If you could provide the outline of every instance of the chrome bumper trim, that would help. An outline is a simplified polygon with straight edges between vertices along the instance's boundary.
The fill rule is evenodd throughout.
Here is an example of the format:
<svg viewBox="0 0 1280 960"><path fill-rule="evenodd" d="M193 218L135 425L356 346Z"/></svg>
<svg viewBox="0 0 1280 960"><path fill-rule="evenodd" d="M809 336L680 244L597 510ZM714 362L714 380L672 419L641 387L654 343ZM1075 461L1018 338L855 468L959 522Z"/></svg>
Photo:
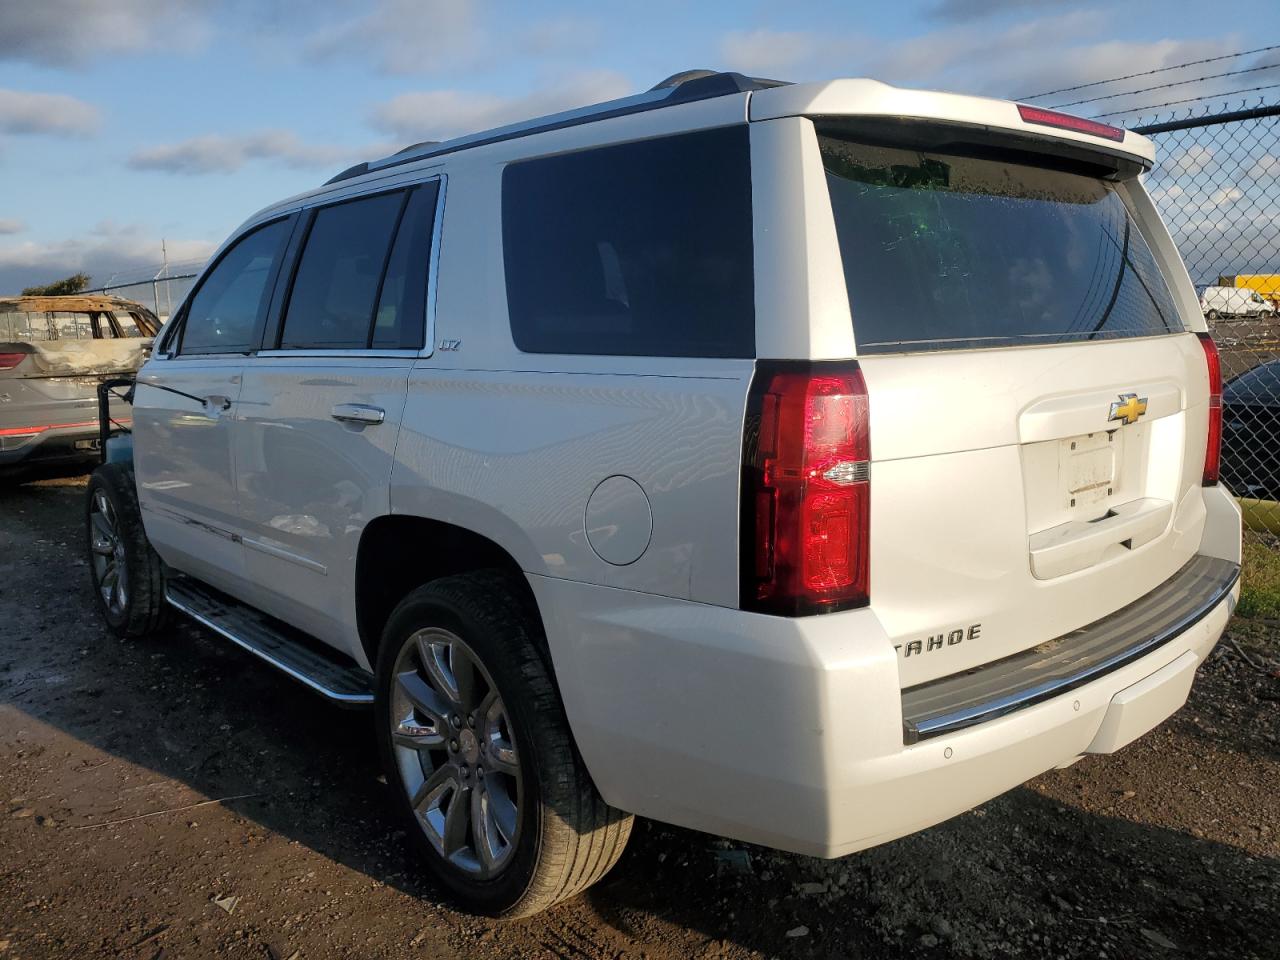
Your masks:
<svg viewBox="0 0 1280 960"><path fill-rule="evenodd" d="M1001 717L1072 690L1148 654L1192 627L1229 596L1241 573L1238 563L1198 555L1152 592L1097 622L1025 651L967 671L902 690L904 743L911 744Z"/></svg>

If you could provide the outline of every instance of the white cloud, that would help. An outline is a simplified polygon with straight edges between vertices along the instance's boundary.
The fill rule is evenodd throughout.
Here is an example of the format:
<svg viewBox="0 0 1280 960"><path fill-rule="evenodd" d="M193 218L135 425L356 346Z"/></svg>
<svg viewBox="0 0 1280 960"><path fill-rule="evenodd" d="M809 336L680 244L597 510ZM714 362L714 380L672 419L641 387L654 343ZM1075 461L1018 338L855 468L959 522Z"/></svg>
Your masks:
<svg viewBox="0 0 1280 960"><path fill-rule="evenodd" d="M369 152L345 147L307 143L290 130L267 130L235 136L213 134L195 137L173 143L141 148L131 154L127 163L134 169L186 174L232 173L254 160L265 160L279 163L290 168L303 169L338 166L369 157Z"/></svg>
<svg viewBox="0 0 1280 960"><path fill-rule="evenodd" d="M0 218L0 235L10 235L24 232L27 228L26 223L20 219L12 218Z"/></svg>
<svg viewBox="0 0 1280 960"><path fill-rule="evenodd" d="M940 0L927 12L940 19L955 21L971 20L1019 10L1053 7L1059 5L1059 0Z"/></svg>
<svg viewBox="0 0 1280 960"><path fill-rule="evenodd" d="M160 238L138 224L119 226L104 222L84 235L64 240L45 243L30 241L0 245L0 294L16 292L25 287L53 281L79 271L87 272L97 283L105 282L113 273L141 271L158 268L162 259ZM213 242L167 238L166 243L168 257L171 262L206 259L217 245Z"/></svg>
<svg viewBox="0 0 1280 960"><path fill-rule="evenodd" d="M1167 168L1166 176L1179 176L1184 177L1193 176L1200 173L1209 167L1213 162L1215 154L1213 149L1199 145L1193 145L1174 154L1163 160L1161 166Z"/></svg>
<svg viewBox="0 0 1280 960"><path fill-rule="evenodd" d="M1109 21L1099 12L1075 11L1060 15L1017 24L1001 30L964 26L951 27L891 45L872 57L870 75L895 83L951 89L966 92L1006 97L1026 94L1028 84L1033 90L1076 82L1076 75L1057 74L1051 80L1044 77L1046 69L1057 69L1060 61L1069 59L1065 47L1103 32ZM1115 74L1088 72L1088 80Z"/></svg>
<svg viewBox="0 0 1280 960"><path fill-rule="evenodd" d="M756 29L747 31L733 31L723 37L721 43L721 55L729 68L751 75L766 75L787 71L822 54L823 41L817 34L800 31L783 32L766 29Z"/></svg>
<svg viewBox="0 0 1280 960"><path fill-rule="evenodd" d="M1045 104L1065 105L1067 109L1089 115L1112 114L1120 111L1158 109L1155 105L1210 94L1224 93L1257 83L1248 75L1211 81L1186 82L1208 73L1217 73L1248 66L1251 62L1228 62L1219 70L1213 64L1166 70L1188 62L1232 53L1249 44L1240 34L1232 35L1190 40L1161 39L1149 42L1106 41L1073 46L1051 61L1043 60L1039 66L1029 62L1020 80L1024 86L1015 92L1023 96L1066 86L1157 70L1161 73L1069 92L1042 99ZM1178 85L1134 94L1127 92L1167 84Z"/></svg>
<svg viewBox="0 0 1280 960"><path fill-rule="evenodd" d="M210 0L5 0L0 6L0 59L20 60L56 67L77 66L110 56L161 46L171 49L199 42L205 33L204 13L211 5Z"/></svg>
<svg viewBox="0 0 1280 960"><path fill-rule="evenodd" d="M306 43L307 51L320 60L358 59L365 63L376 63L386 72L400 74L427 71L469 61L481 52L483 37L473 0L383 0L375 8L343 22L317 30Z"/></svg>
<svg viewBox="0 0 1280 960"><path fill-rule="evenodd" d="M549 59L579 57L592 51L598 43L600 29L594 20L562 17L511 26L511 10L488 0L380 0L365 11L348 19L320 27L304 39L303 48L311 58L322 61L344 60L374 66L386 73L404 75L505 65L522 58Z"/></svg>
<svg viewBox="0 0 1280 960"><path fill-rule="evenodd" d="M539 57L549 57L587 53L593 50L600 42L601 28L596 22L564 17L534 24L519 33L517 46L522 52Z"/></svg>
<svg viewBox="0 0 1280 960"><path fill-rule="evenodd" d="M1251 180L1260 180L1280 177L1280 157L1270 153L1266 153L1257 159L1247 174Z"/></svg>
<svg viewBox="0 0 1280 960"><path fill-rule="evenodd" d="M441 140L535 117L623 96L632 90L626 78L613 72L601 71L577 76L546 89L521 96L509 97L451 89L405 93L377 106L369 118L375 128L409 142L427 139Z"/></svg>
<svg viewBox="0 0 1280 960"><path fill-rule="evenodd" d="M1238 33L1190 40L1161 39L1149 42L1106 41L1112 21L1102 10L1079 9L994 28L961 22L892 44L870 34L833 34L814 31L777 31L765 29L727 32L720 41L721 55L730 68L787 79L841 76L866 76L909 87L941 89L1006 98L1028 97L1042 92L1231 53L1248 44ZM1254 85L1251 74L1226 80L1183 84L1158 94L1154 91L1078 105L1075 112L1091 115ZM1095 98L1147 86L1200 76L1193 67L1108 86L1099 86L1057 95L1041 101L1047 105ZM963 0L938 6L956 13L981 9L991 11L1042 5L1036 0ZM1237 66L1255 66L1270 62L1257 57Z"/></svg>
<svg viewBox="0 0 1280 960"><path fill-rule="evenodd" d="M82 136L90 134L99 127L100 119L97 109L88 103L68 95L0 89L0 132L12 134L44 134L70 136Z"/></svg>

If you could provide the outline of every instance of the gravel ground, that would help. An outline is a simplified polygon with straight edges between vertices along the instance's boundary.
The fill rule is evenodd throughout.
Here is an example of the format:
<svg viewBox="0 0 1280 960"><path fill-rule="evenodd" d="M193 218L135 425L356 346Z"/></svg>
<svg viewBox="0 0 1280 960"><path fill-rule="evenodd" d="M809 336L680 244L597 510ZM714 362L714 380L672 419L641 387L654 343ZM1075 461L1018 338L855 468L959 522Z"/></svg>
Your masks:
<svg viewBox="0 0 1280 960"><path fill-rule="evenodd" d="M378 773L368 715L334 709L221 640L184 622L156 642L120 642L101 627L91 602L80 542L84 478L65 478L0 489L0 957L255 958L406 957L740 958L753 957L1280 957L1280 650L1272 624L1239 621L1199 678L1191 702L1164 727L1114 756L1086 758L925 833L832 863L779 854L642 821L620 866L593 891L540 917L503 925L459 915L444 905L388 825L386 787Z"/></svg>

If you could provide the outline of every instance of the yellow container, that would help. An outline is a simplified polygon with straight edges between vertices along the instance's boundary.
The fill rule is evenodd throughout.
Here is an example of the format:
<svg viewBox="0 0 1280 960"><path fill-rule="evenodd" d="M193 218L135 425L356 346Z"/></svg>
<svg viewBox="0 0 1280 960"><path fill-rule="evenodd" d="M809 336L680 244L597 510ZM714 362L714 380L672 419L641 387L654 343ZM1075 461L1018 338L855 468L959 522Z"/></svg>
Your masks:
<svg viewBox="0 0 1280 960"><path fill-rule="evenodd" d="M1280 502L1250 498L1237 498L1242 511L1244 525L1253 530L1280 535Z"/></svg>

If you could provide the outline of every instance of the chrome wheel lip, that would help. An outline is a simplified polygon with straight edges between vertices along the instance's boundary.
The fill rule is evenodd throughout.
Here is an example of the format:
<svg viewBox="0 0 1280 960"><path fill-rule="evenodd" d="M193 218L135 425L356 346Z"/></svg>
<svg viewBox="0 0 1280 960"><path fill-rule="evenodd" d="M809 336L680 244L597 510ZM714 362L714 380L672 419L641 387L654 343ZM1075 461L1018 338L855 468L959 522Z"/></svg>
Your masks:
<svg viewBox="0 0 1280 960"><path fill-rule="evenodd" d="M472 649L456 634L444 628L430 627L415 631L402 645L393 670L390 703L391 743L399 778L419 826L437 854L471 880L490 880L509 867L519 842L522 823L523 778L506 708L487 669Z"/></svg>
<svg viewBox="0 0 1280 960"><path fill-rule="evenodd" d="M105 608L115 617L122 617L127 610L129 597L129 583L124 540L120 533L118 518L108 498L102 490L96 490L90 501L89 526L90 548L94 585Z"/></svg>

